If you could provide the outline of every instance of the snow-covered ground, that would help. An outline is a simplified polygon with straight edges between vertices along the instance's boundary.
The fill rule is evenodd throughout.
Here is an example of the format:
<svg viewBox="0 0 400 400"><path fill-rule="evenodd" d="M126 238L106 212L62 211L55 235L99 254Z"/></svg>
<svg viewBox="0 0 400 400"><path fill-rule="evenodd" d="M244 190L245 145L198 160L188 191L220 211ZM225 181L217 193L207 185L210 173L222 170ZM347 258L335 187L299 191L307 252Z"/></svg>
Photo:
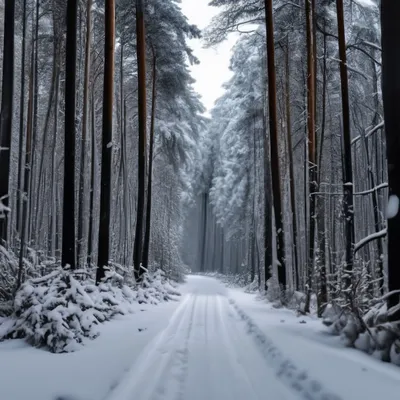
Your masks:
<svg viewBox="0 0 400 400"><path fill-rule="evenodd" d="M249 400L268 399L355 400L398 399L400 390L400 368L382 363L358 351L342 348L338 338L328 336L320 321L305 317L296 317L291 311L274 309L271 305L256 300L254 295L246 294L239 290L227 289L215 279L191 275L181 289L184 294L179 302L164 303L157 306L138 305L136 313L104 325L101 329L101 336L94 341L88 341L84 349L76 353L55 355L42 350L34 349L17 340L0 343L0 400L24 400L29 399L52 400L63 394L81 400Z"/></svg>

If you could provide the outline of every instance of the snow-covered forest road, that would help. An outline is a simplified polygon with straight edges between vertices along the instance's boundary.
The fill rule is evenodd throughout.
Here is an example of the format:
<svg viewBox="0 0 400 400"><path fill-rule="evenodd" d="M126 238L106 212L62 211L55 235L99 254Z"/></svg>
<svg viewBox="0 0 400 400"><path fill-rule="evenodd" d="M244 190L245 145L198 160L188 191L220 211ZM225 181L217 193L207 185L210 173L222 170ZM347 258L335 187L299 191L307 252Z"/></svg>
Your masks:
<svg viewBox="0 0 400 400"><path fill-rule="evenodd" d="M245 326L234 308L229 302L224 289L219 282L208 278L198 277L191 277L188 291L172 316L166 329L145 348L120 386L110 394L109 399L121 400L130 399L153 400L160 399L177 400L230 399L234 400L249 399L264 399L266 387L271 398L278 400L296 398L286 386L276 378L274 371L269 367L253 340L246 332Z"/></svg>
<svg viewBox="0 0 400 400"><path fill-rule="evenodd" d="M150 400L221 400L296 399L329 400L375 399L384 393L385 400L398 398L398 390L400 386L400 373L396 367L380 363L360 353L315 341L310 335L320 336L320 340L327 339L333 345L333 337L323 337L321 322L296 318L290 311L268 309L265 303L255 302L252 296L236 291L228 290L218 281L208 277L190 276L185 287L184 297L170 319L167 327L142 350L131 369L107 396L107 400L129 400L133 399ZM305 323L316 329L311 331ZM294 327L300 325L299 331Z"/></svg>
<svg viewBox="0 0 400 400"><path fill-rule="evenodd" d="M318 400L397 400L400 387L400 370L396 366L383 363L357 350L344 348L339 338L328 335L320 320L310 317L297 317L293 311L275 308L269 303L239 289L228 289L216 279L200 276L189 276L186 283L180 287L182 295L180 300L157 305L137 304L134 314L117 318L102 326L100 337L93 341L87 340L81 350L73 353L56 355L30 346L22 340L0 342L0 399L21 400L32 398L43 400L186 400L299 400L303 399Z"/></svg>

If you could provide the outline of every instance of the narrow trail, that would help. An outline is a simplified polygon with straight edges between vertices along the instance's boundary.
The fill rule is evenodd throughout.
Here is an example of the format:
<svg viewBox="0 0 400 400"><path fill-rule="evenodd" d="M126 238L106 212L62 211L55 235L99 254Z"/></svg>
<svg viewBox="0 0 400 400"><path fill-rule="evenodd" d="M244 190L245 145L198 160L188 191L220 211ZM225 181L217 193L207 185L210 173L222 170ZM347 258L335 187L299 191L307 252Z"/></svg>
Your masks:
<svg viewBox="0 0 400 400"><path fill-rule="evenodd" d="M180 304L172 316L167 327L143 349L131 368L107 397L108 400L218 400L226 399L233 400L259 400L263 399L280 400L292 400L306 397L286 379L281 379L278 365L271 364L260 349L260 338L255 336L248 327L248 322L227 297L225 291L218 282L211 279L197 277L191 279L191 283ZM335 400L340 398L323 392L320 387L315 396L306 395L312 400Z"/></svg>

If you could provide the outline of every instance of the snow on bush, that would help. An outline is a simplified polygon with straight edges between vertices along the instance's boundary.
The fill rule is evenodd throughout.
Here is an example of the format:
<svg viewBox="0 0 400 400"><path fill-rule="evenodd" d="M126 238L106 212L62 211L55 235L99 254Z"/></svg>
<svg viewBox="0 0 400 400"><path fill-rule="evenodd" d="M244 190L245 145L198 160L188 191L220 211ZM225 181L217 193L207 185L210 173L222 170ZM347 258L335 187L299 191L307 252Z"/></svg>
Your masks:
<svg viewBox="0 0 400 400"><path fill-rule="evenodd" d="M0 316L6 316L12 314L12 304L17 284L17 280L19 269L19 258L13 251L2 246L0 246L0 263L1 267L0 282ZM43 254L28 247L27 252L27 257L23 258L21 276L22 281L31 278L35 278L46 274L54 269L55 265L55 258L46 258Z"/></svg>
<svg viewBox="0 0 400 400"><path fill-rule="evenodd" d="M22 285L15 298L12 317L0 320L0 339L24 338L32 345L38 347L46 347L53 353L71 352L80 348L84 338L95 339L99 334L99 324L108 321L116 315L123 315L133 312L133 304L138 302L155 304L164 301L176 299L179 294L176 290L165 278L164 274L158 271L153 274L148 273L144 275L142 284L134 289L125 285L123 276L114 271L107 271L105 280L97 287L86 271L67 271L60 268L43 277L29 280Z"/></svg>
<svg viewBox="0 0 400 400"><path fill-rule="evenodd" d="M140 286L137 290L136 299L139 303L139 304L144 303L157 304L164 301L177 300L180 294L172 283L165 278L165 274L160 270L158 270L153 274L145 274L142 282Z"/></svg>
<svg viewBox="0 0 400 400"><path fill-rule="evenodd" d="M329 328L329 332L334 335L339 335L346 346L356 348L367 353L380 360L400 365L400 322L388 322L386 305L383 301L373 306L363 317L357 313L351 312L336 305L329 304L326 308L323 317L323 323Z"/></svg>

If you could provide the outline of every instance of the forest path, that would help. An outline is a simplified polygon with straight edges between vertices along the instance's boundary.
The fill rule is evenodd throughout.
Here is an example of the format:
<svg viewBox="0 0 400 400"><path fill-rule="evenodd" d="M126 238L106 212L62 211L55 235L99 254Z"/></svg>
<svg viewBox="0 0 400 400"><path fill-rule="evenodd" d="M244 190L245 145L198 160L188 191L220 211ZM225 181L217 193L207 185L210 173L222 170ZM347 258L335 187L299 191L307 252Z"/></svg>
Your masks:
<svg viewBox="0 0 400 400"><path fill-rule="evenodd" d="M268 398L272 400L295 399L302 398L302 377L279 357L279 353L258 330L251 326L243 313L233 301L228 298L228 293L221 283L211 278L190 276L182 300L170 319L168 326L141 351L130 370L110 393L107 400L224 400L255 400ZM341 399L322 391L321 385L306 395L311 399ZM293 375L285 379L287 368Z"/></svg>

